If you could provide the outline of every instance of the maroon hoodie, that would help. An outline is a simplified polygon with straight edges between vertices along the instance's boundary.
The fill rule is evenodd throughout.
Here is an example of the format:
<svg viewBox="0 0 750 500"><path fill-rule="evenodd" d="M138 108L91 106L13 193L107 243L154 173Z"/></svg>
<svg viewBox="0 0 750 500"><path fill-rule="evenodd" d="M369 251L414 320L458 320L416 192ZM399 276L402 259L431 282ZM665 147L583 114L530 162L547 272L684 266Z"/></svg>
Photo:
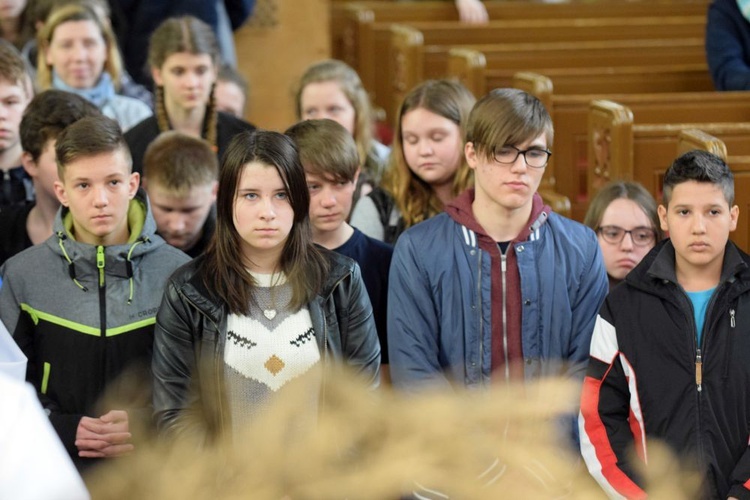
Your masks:
<svg viewBox="0 0 750 500"><path fill-rule="evenodd" d="M445 210L452 219L475 232L480 249L485 251L491 256L491 319L492 323L491 354L491 365L493 372L504 366L508 377L521 379L523 375L522 363L523 358L521 326L521 294L520 277L513 243L526 241L531 233L531 224L538 219L541 213L551 214L551 208L543 203L541 196L536 192L533 197L532 209L528 224L524 228L510 243L505 253L506 269L505 275L506 283L506 297L503 297L502 282L503 278L502 265L503 256L497 242L489 236L475 218L472 208L475 192L471 187L447 205ZM507 367L504 343L503 338L507 338ZM505 303L506 318L503 322L503 307Z"/></svg>

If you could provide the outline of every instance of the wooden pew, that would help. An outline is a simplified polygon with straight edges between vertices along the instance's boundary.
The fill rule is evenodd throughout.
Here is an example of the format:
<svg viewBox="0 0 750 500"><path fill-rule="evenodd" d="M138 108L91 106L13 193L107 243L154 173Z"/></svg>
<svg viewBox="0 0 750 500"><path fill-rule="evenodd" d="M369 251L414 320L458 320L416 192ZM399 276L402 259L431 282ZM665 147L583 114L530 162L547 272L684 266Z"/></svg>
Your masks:
<svg viewBox="0 0 750 500"><path fill-rule="evenodd" d="M681 39L523 44L503 44L461 47L441 46L423 46L420 33L410 27L394 26L392 33L391 99L390 110L396 110L405 93L419 82L432 78L455 78L463 83L477 96L483 96L490 88L512 87L515 74L522 71L536 71L555 78L559 93L634 92L666 92L714 90L705 60L704 40L700 38Z"/></svg>
<svg viewBox="0 0 750 500"><path fill-rule="evenodd" d="M699 92L631 94L583 94L559 95L553 88L552 80L544 76L530 73L518 73L514 79L513 86L524 90L539 98L549 110L555 126L553 153L544 182L551 184L554 190L571 199L573 219L582 220L588 204L588 115L590 102L599 99L609 99L627 106L633 113L636 123L642 124L671 122L676 123L705 122L740 122L750 118L750 100L747 92Z"/></svg>
<svg viewBox="0 0 750 500"><path fill-rule="evenodd" d="M454 4L443 1L398 2L381 1L331 2L331 44L333 57L344 60L358 70L359 46L360 37L365 38L365 44L372 40L370 32L374 23L396 23L409 24L415 22L458 21L458 14ZM529 2L525 0L491 0L483 2L491 20L595 18L601 17L622 18L671 16L677 14L688 16L705 16L709 0L602 1L571 1L560 3ZM364 49L364 53L372 53L368 49Z"/></svg>
<svg viewBox="0 0 750 500"><path fill-rule="evenodd" d="M727 151L738 157L750 156L750 122L728 123L684 123L637 125L633 123L633 113L626 107L613 101L599 100L590 103L589 124L589 193L593 194L603 184L614 179L630 179L641 182L651 193L660 193L664 173L676 156L681 147L679 143L682 132L691 129L698 129L719 139L723 142ZM750 169L745 169L743 175L750 176ZM706 119L700 115L695 118Z"/></svg>
<svg viewBox="0 0 750 500"><path fill-rule="evenodd" d="M723 141L699 129L687 129L681 131L678 137L677 157L689 151L697 149L707 151L720 157L726 161L727 157L727 148Z"/></svg>
<svg viewBox="0 0 750 500"><path fill-rule="evenodd" d="M475 95L483 95L490 89L512 86L514 74L520 71L533 71L551 76L550 72L586 68L600 68L658 66L670 66L676 63L693 65L701 71L705 68L705 43L703 38L673 39L617 41L576 42L545 44L504 44L460 47L430 46L423 47L423 79L446 76L457 78L468 86ZM711 84L707 71L702 75L696 75L680 84L702 86ZM566 85L562 75L558 74L556 79L562 92ZM394 52L402 51L403 44L394 43ZM580 85L580 80L574 83Z"/></svg>
<svg viewBox="0 0 750 500"><path fill-rule="evenodd" d="M681 38L702 38L705 28L705 16L643 17L639 18L553 19L502 21L495 21L479 26L469 26L455 22L414 23L409 26L418 31L422 44L437 45L515 43L527 43L530 39L537 43L558 43L578 41L658 39ZM376 104L386 109L392 105L389 90L394 85L389 81L405 71L413 71L409 62L403 57L396 58L391 45L392 32L402 33L410 29L389 23L375 23L372 30L373 44L363 53L364 44L360 46L359 73L366 88L372 93ZM417 39L410 42L416 44Z"/></svg>

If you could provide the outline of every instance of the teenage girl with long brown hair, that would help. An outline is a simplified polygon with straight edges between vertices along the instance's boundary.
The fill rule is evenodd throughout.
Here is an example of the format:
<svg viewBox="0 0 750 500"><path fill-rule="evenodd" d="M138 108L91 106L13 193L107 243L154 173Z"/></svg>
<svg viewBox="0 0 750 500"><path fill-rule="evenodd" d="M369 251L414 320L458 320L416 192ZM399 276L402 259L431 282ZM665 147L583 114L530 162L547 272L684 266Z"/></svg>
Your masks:
<svg viewBox="0 0 750 500"><path fill-rule="evenodd" d="M289 383L307 384L310 397L298 402L301 414L314 416L327 379L325 369L346 365L372 387L379 384L380 348L369 299L358 266L352 260L313 244L308 212L309 196L305 174L292 139L275 132L259 131L239 133L231 142L219 170L216 233L205 254L182 267L170 279L158 314L154 345L154 407L158 424L162 433L187 434L204 431L207 438L225 435L257 416L272 400L283 396Z"/></svg>

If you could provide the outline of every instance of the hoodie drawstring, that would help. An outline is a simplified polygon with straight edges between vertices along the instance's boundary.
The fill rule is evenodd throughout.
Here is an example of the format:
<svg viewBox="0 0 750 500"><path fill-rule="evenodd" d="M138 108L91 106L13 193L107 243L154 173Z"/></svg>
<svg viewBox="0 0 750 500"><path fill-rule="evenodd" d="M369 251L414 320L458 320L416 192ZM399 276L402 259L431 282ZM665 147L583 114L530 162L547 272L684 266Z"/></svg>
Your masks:
<svg viewBox="0 0 750 500"><path fill-rule="evenodd" d="M68 254L63 243L66 238L64 232L58 230L57 234L58 238L58 243L64 257L68 263L69 275L72 280L82 291L86 292L89 290L78 281L76 277L75 266Z"/></svg>
<svg viewBox="0 0 750 500"><path fill-rule="evenodd" d="M148 236L143 236L136 241L130 248L126 256L126 261L128 278L129 286L129 295L127 301L128 305L132 304L134 293L134 285L133 270L131 258L133 252L137 245L144 243L148 241Z"/></svg>

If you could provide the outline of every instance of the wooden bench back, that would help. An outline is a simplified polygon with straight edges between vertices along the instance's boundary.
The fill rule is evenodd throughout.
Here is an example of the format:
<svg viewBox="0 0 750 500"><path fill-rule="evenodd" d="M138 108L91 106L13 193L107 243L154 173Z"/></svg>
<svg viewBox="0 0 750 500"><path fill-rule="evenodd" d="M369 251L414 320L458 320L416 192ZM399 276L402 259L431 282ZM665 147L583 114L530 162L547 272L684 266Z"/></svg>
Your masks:
<svg viewBox="0 0 750 500"><path fill-rule="evenodd" d="M511 86L514 73L524 71L544 72L553 68L577 68L670 65L678 62L682 64L705 64L705 43L703 38L680 39L588 41L584 42L503 44L466 46L459 51L449 46L423 46L423 78L456 77L465 83L473 85L470 89L477 95L483 95L491 88ZM394 53L399 50L394 44ZM482 59L485 64L477 64Z"/></svg>
<svg viewBox="0 0 750 500"><path fill-rule="evenodd" d="M557 43L579 41L659 39L682 38L702 38L705 30L705 16L675 16L661 18L649 17L629 19L619 18L495 21L479 26L469 26L455 22L414 23L408 26L389 23L374 23L372 33L373 39L366 43L364 38L360 38L359 75L378 106L389 111L392 101L389 91L393 75L386 69L399 62L394 61L393 36L399 37L411 28L420 32L421 36L410 34L406 36L414 44L454 46L458 43L465 45L507 43L526 43L530 40L540 43ZM403 64L411 67L414 63L407 56L399 56Z"/></svg>
<svg viewBox="0 0 750 500"><path fill-rule="evenodd" d="M642 124L634 121L634 114L628 107L610 100L596 100L590 102L588 122L589 175L588 194L592 195L605 183L614 179L637 179L653 192L658 192L660 188L660 179L666 169L673 160L678 149L678 141L681 131L688 129L698 129L722 140L729 155L750 155L750 107L745 108L747 121L739 122L696 122L707 118L697 114L693 123L674 123L668 121L669 115L663 116L664 123L654 124Z"/></svg>
<svg viewBox="0 0 750 500"><path fill-rule="evenodd" d="M525 73L516 75L513 86L524 90L538 97L545 105L551 114L555 128L554 154L551 159L547 175L555 190L571 199L573 217L581 221L588 205L588 165L589 151L588 124L589 104L592 100L610 99L628 107L634 115L635 123L641 124L670 122L674 123L709 122L742 122L750 117L750 100L745 92L704 92L629 94L583 94L559 95L553 92L552 80L540 75Z"/></svg>
<svg viewBox="0 0 750 500"><path fill-rule="evenodd" d="M407 24L426 21L458 21L458 12L454 5L444 1L390 2L378 1L331 2L331 35L332 57L344 60L356 68L359 55L359 42L360 34L371 29L373 23L400 23ZM709 0L618 1L570 1L562 3L551 3L505 0L491 0L483 2L492 20L588 18L605 16L626 18L671 16L678 12L682 15L691 16L705 15Z"/></svg>

